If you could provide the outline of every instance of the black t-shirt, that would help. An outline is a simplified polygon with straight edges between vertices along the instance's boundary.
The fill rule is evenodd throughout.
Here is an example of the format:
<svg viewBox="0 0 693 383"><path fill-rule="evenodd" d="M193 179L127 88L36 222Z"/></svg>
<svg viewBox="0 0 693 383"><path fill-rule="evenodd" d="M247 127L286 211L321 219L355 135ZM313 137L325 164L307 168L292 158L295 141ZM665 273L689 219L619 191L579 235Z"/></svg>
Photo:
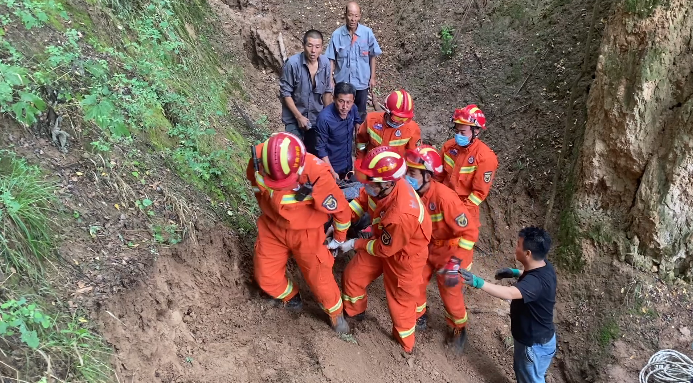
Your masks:
<svg viewBox="0 0 693 383"><path fill-rule="evenodd" d="M545 266L523 272L516 285L524 298L512 300L510 308L512 337L523 345L528 346L547 343L555 333L555 329L553 321L553 312L555 301L557 282L555 271L553 265L547 261Z"/></svg>

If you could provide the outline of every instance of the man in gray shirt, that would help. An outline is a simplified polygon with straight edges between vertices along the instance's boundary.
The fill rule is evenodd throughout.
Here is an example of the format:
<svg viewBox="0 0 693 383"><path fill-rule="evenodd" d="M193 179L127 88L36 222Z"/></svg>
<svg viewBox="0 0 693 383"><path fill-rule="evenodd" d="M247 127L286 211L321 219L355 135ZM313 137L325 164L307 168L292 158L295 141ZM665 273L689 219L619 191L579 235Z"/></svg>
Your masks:
<svg viewBox="0 0 693 383"><path fill-rule="evenodd" d="M310 30L304 34L303 41L304 51L290 57L284 65L280 83L280 95L283 100L282 115L282 120L285 125L285 130L297 136L303 140L308 151L315 154L315 135L311 128L315 127L318 115L325 105L329 105L332 101L331 66L326 56L321 54L323 49L323 37L320 31Z"/></svg>

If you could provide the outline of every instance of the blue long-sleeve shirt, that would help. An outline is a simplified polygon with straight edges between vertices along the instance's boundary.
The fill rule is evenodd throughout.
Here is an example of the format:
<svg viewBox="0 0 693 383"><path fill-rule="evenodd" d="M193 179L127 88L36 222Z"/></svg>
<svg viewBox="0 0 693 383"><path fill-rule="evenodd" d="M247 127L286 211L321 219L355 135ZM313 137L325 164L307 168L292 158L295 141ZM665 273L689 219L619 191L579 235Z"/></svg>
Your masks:
<svg viewBox="0 0 693 383"><path fill-rule="evenodd" d="M304 53L301 52L290 57L284 65L280 82L280 97L292 97L298 111L314 125L318 114L323 108L323 102L322 98L325 93L332 93L333 89L330 81L331 73L330 63L325 55L318 56L318 67L315 77L315 85L311 79ZM282 103L282 120L285 125L297 123L296 118L283 101Z"/></svg>
<svg viewBox="0 0 693 383"><path fill-rule="evenodd" d="M319 158L328 157L331 164L335 172L342 173L352 170L352 151L354 139L355 125L362 123L357 106L353 105L345 120L341 118L334 102L321 111L318 116L316 129L317 137L316 151Z"/></svg>

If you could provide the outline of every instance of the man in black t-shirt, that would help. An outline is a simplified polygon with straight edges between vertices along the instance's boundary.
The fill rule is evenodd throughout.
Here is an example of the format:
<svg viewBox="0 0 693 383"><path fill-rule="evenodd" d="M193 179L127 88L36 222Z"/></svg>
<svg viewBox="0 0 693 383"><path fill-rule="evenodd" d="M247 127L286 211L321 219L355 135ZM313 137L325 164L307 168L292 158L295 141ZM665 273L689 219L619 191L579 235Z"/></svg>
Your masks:
<svg viewBox="0 0 693 383"><path fill-rule="evenodd" d="M523 266L523 270L508 268L498 270L495 275L495 279L512 278L519 278L515 286L503 286L489 283L466 270L459 270L466 284L483 290L495 297L512 300L510 308L511 330L514 341L514 369L518 383L545 383L545 375L556 352L556 338L553 317L557 284L555 271L551 263L546 260L551 244L550 235L542 229L535 227L527 227L520 230L514 256Z"/></svg>

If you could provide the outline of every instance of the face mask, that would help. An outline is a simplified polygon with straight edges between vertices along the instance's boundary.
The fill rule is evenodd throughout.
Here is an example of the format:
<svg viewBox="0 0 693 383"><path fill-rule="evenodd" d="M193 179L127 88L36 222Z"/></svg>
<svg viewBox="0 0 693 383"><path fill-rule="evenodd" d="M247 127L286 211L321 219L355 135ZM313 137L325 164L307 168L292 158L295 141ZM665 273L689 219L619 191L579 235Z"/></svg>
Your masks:
<svg viewBox="0 0 693 383"><path fill-rule="evenodd" d="M373 187L369 184L365 184L364 187L366 193L372 197L377 197L379 193L377 192L376 191L374 187Z"/></svg>
<svg viewBox="0 0 693 383"><path fill-rule="evenodd" d="M420 189L422 185L420 184L419 184L418 180L412 177L407 174L405 177L408 182L412 187L414 190L418 190Z"/></svg>
<svg viewBox="0 0 693 383"><path fill-rule="evenodd" d="M468 137L460 133L456 133L455 136L455 141L457 145L464 147L469 145L470 143L470 141Z"/></svg>

